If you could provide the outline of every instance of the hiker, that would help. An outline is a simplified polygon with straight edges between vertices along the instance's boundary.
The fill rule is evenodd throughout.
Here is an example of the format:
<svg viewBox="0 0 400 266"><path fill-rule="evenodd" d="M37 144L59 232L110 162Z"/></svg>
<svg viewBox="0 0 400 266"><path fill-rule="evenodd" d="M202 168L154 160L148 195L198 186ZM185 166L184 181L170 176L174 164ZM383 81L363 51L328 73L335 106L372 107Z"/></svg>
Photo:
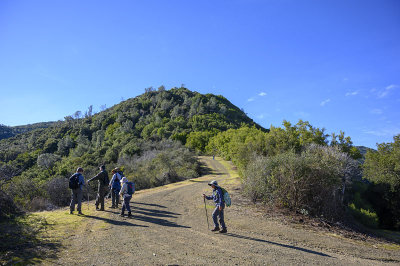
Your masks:
<svg viewBox="0 0 400 266"><path fill-rule="evenodd" d="M71 176L69 180L69 188L70 188L72 192L70 206L70 214L74 214L73 213L75 209L75 204L77 204L77 208L78 214L84 215L81 211L82 201L83 191L83 187L85 183L83 175L83 168L79 167L78 166L76 173Z"/></svg>
<svg viewBox="0 0 400 266"><path fill-rule="evenodd" d="M111 180L110 181L109 186L111 190L112 204L111 208L118 208L119 200L119 194L121 187L121 183L122 175L118 168L114 168L112 171L113 175Z"/></svg>
<svg viewBox="0 0 400 266"><path fill-rule="evenodd" d="M121 214L120 214L123 218L124 214L126 208L128 212L128 217L129 217L133 216L131 214L130 201L135 190L133 182L129 182L126 177L123 177L121 181L122 188L121 189L119 193L120 197L121 195L123 200L122 205Z"/></svg>
<svg viewBox="0 0 400 266"><path fill-rule="evenodd" d="M97 210L104 211L104 199L106 195L107 191L107 187L109 183L109 178L104 165L99 166L100 172L95 176L89 180L88 179L88 183L95 180L98 180L98 192L95 203L96 209ZM99 210L99 205L101 206Z"/></svg>
<svg viewBox="0 0 400 266"><path fill-rule="evenodd" d="M212 187L214 193L210 196L203 194L203 197L208 200L213 200L215 204L216 208L214 210L212 214L213 221L214 223L214 228L210 231L217 231L221 233L226 233L227 229L224 220L224 214L225 202L224 202L222 189L218 185L217 181L213 180L215 181L210 182L208 185ZM219 224L222 226L221 227L221 231L218 230L220 230ZM219 223L218 222L217 218L219 215Z"/></svg>

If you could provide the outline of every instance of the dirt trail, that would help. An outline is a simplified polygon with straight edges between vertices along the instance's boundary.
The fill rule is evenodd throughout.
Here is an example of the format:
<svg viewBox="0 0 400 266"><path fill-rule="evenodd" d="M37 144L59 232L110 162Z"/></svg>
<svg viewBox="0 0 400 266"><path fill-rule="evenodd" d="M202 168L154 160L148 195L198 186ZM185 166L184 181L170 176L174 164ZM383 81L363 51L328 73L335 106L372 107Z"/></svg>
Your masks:
<svg viewBox="0 0 400 266"><path fill-rule="evenodd" d="M200 158L214 172L200 178L149 190L140 191L134 195L132 204L134 217L130 219L118 216L118 212L112 209L93 215L87 215L79 234L72 234L61 242L65 246L57 255L57 260L44 261L44 264L75 265L200 265L217 263L221 265L255 265L272 264L277 265L302 264L345 265L354 264L365 265L396 264L400 262L400 252L375 247L366 243L319 233L283 224L276 220L264 218L246 203L234 202L238 196L237 185L227 163L207 157ZM230 190L234 205L226 210L226 222L229 234L224 235L208 231L202 193L210 194L211 190L207 183L214 178ZM212 225L211 215L213 208L209 202L208 212L211 229Z"/></svg>

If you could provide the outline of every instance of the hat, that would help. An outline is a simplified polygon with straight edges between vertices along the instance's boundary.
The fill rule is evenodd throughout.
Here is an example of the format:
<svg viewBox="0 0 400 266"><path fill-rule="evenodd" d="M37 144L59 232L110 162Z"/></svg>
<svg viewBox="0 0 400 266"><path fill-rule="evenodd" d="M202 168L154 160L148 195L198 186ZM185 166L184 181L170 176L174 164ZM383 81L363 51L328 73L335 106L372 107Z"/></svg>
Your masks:
<svg viewBox="0 0 400 266"><path fill-rule="evenodd" d="M83 172L84 171L83 168L79 167L77 168L77 172Z"/></svg>
<svg viewBox="0 0 400 266"><path fill-rule="evenodd" d="M210 186L215 185L213 186L219 187L217 182L218 181L215 180L211 181L208 185Z"/></svg>
<svg viewBox="0 0 400 266"><path fill-rule="evenodd" d="M124 176L121 180L121 184L122 183L128 182L127 178L125 177Z"/></svg>
<svg viewBox="0 0 400 266"><path fill-rule="evenodd" d="M117 167L113 169L112 172L118 172L119 170L119 168Z"/></svg>

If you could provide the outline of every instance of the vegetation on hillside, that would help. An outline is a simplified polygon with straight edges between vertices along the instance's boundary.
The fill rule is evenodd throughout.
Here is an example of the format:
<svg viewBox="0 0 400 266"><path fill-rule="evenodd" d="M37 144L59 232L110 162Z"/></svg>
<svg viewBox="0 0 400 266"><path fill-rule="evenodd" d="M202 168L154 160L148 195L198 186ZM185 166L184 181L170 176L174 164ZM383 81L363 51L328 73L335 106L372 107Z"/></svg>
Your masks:
<svg viewBox="0 0 400 266"><path fill-rule="evenodd" d="M20 134L31 131L35 129L42 128L47 128L56 122L41 122L43 123L38 123L26 125L10 127L5 125L0 124L0 140L12 137L17 135Z"/></svg>
<svg viewBox="0 0 400 266"><path fill-rule="evenodd" d="M90 178L97 172L99 164L105 164L108 171L117 166L122 167L128 177L136 182L138 189L147 188L198 176L200 170L196 153L222 156L236 165L242 178L244 191L253 201L261 201L305 214L337 220L342 220L346 213L350 213L365 225L373 227L399 228L399 149L400 136L396 136L394 143L378 144L378 151L353 146L351 139L344 132L328 134L322 129L312 126L309 122L300 120L296 125L283 120L283 126L264 129L255 123L224 97L210 94L203 95L182 87L169 90L161 87L156 90L148 88L144 94L120 103L97 114L92 114L91 106L84 115L79 111L61 121L53 123L47 128L40 128L21 134L0 141L0 185L2 196L15 203L17 207L26 210L46 209L53 205L62 206L68 204L69 192L66 180L79 165L85 169L85 177ZM2 217L9 215L1 213Z"/></svg>
<svg viewBox="0 0 400 266"><path fill-rule="evenodd" d="M47 128L39 128L26 133L17 135L0 141L0 186L22 209L31 210L46 208L52 205L64 205L68 202L69 194L66 180L75 170L79 166L85 169L84 177L90 178L97 172L99 164L105 164L108 171L117 166L123 166L126 175L136 181L138 189L156 186L188 178L198 177L199 173L199 164L194 153L184 146L192 134L201 133L212 129L213 135L231 128L238 128L243 124L259 127L238 108L223 97L210 94L204 95L194 92L182 87L169 90L161 87L157 90L150 88L142 95L125 101L97 114L93 114L90 106L83 116L79 110L74 115L65 117L65 121L55 123Z"/></svg>

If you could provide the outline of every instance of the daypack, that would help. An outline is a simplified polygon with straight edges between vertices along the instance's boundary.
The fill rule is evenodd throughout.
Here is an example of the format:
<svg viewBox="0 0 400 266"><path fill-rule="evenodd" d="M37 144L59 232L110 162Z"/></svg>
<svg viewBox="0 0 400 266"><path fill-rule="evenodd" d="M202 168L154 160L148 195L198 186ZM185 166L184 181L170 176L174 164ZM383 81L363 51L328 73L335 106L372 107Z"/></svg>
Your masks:
<svg viewBox="0 0 400 266"><path fill-rule="evenodd" d="M231 206L231 199L229 194L225 189L221 187L221 189L223 196L223 201L224 201L226 206L229 207Z"/></svg>
<svg viewBox="0 0 400 266"><path fill-rule="evenodd" d="M135 190L135 184L132 182L128 182L126 183L127 185L127 193L132 196L134 194Z"/></svg>
<svg viewBox="0 0 400 266"><path fill-rule="evenodd" d="M122 176L119 177L118 174L119 174L120 175L119 171L117 175L116 173L115 175L116 175L112 185L113 188L118 190L121 189L121 185L120 182L122 178Z"/></svg>
<svg viewBox="0 0 400 266"><path fill-rule="evenodd" d="M72 175L69 179L69 188L71 189L75 189L79 188L79 174L76 173Z"/></svg>

